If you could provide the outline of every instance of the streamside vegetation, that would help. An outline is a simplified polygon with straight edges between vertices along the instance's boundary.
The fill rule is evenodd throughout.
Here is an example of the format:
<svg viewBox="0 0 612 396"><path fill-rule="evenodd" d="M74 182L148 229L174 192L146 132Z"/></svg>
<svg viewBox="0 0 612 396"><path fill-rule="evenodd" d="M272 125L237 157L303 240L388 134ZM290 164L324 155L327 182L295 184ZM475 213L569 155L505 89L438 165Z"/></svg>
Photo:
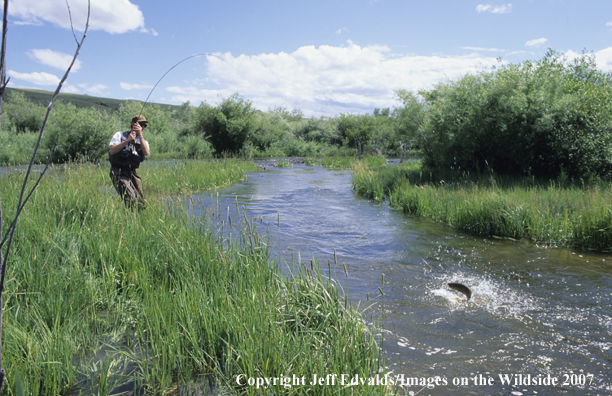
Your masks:
<svg viewBox="0 0 612 396"><path fill-rule="evenodd" d="M361 164L354 169L353 187L362 194L378 201L387 199L392 206L413 214L432 218L479 235L529 240L538 243L559 246L573 246L604 251L612 250L612 76L597 69L593 56L586 53L570 62L560 54L550 51L541 61L501 67L439 84L430 90L421 92L422 100L415 100L413 93L404 95L406 106L403 111L416 121L413 135L422 151L422 160L395 167L369 168Z"/></svg>
<svg viewBox="0 0 612 396"><path fill-rule="evenodd" d="M152 153L151 160L182 159L204 159L237 156L249 158L260 157L355 157L378 153L395 156L408 156L408 147L397 143L398 139L407 141L403 110L375 109L373 114L359 115L344 114L337 117L306 118L300 110L278 107L264 112L254 109L251 102L235 93L213 106L205 103L195 108L187 102L180 106L167 106L147 104L144 110L142 102L126 101L112 107L94 106L95 102L76 101L73 95L57 102L47 125L47 133L37 160L45 163L59 133L59 145L52 159L56 163L83 161L95 163L106 160L108 143L114 132L127 129L129 119L142 111L150 122L146 132ZM8 90L3 110L0 137L5 143L0 149L0 165L15 165L29 162L30 149L35 143L46 109L29 90Z"/></svg>
<svg viewBox="0 0 612 396"><path fill-rule="evenodd" d="M612 168L612 75L596 68L594 55L584 54L571 61L551 50L541 61L506 66L472 75L468 75L456 81L441 83L423 94L426 112L419 131L424 164L431 168L482 171L489 167L499 174L535 176L553 178L565 175L572 178L608 177Z"/></svg>
<svg viewBox="0 0 612 396"><path fill-rule="evenodd" d="M196 108L188 103L173 107L148 104L143 111L150 122L147 137L152 147L153 159L197 159L238 155L250 158L294 156L310 157L383 155L404 158L417 155L422 158L424 166L434 169L458 169L478 172L490 167L500 174L554 178L562 176L585 179L607 176L612 170L612 76L598 69L593 54L585 53L569 61L563 54L551 50L540 60L499 66L440 83L429 89L413 92L400 89L396 91L399 107L376 109L370 114L341 114L335 117L306 118L299 109L274 108L264 112L255 109L249 100L236 93L214 105L204 103ZM125 129L126 121L143 110L142 102L124 101L117 107L83 106L83 101L59 104L49 121L47 138L40 156L44 159L54 144L58 132L62 138L53 161L62 162L81 160L96 162L105 158L105 146L114 132ZM0 164L25 163L27 152L42 121L44 109L28 91L11 90L3 110L0 137L5 143L0 149Z"/></svg>
<svg viewBox="0 0 612 396"><path fill-rule="evenodd" d="M529 241L541 245L575 247L608 252L612 250L612 185L608 180L574 181L564 178L554 180L534 177L520 177L497 174L491 169L480 172L441 170L430 170L417 160L396 166L368 167L360 163L354 168L352 182L354 188L362 195L379 202L387 200L392 207L414 215L431 218L468 232L479 235Z"/></svg>
<svg viewBox="0 0 612 396"><path fill-rule="evenodd" d="M242 161L226 160L213 162L179 162L155 165L144 163L141 170L151 204L144 212L127 209L110 186L106 168L93 165L66 165L43 179L26 211L21 215L14 242L4 295L3 362L9 383L4 393L36 395L87 394L107 395L116 392L144 391L156 394L179 393L207 386L238 394L384 394L384 387L367 385L343 386L309 386L313 374L341 373L368 379L383 367L379 347L359 314L347 302L336 283L321 275L314 262L285 278L271 261L266 239L261 236L257 219L250 219L243 213L222 227L231 227L236 239L222 240L214 212L200 219L188 214L186 194L241 180L245 171L255 171L254 165ZM0 178L3 200L15 201L23 175L8 172ZM262 388L249 383L248 378L279 378L278 385ZM295 376L308 379L304 385L279 381Z"/></svg>

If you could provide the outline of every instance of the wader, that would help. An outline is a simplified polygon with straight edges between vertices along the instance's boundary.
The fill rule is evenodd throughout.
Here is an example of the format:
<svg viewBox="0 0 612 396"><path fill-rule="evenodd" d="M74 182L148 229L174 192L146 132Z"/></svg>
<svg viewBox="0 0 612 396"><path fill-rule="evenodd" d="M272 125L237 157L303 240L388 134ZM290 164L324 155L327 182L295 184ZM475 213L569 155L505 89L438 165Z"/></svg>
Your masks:
<svg viewBox="0 0 612 396"><path fill-rule="evenodd" d="M140 144L130 142L123 150L118 153L113 155L109 155L109 160L111 164L110 177L116 190L128 207L136 207L139 209L145 208L146 204L141 178L137 175L136 170L144 159ZM126 140L131 131L122 132L121 142Z"/></svg>
<svg viewBox="0 0 612 396"><path fill-rule="evenodd" d="M146 205L146 201L144 198L144 192L141 179L137 174L135 170L131 170L128 168L120 168L111 166L110 175L112 182L118 193L123 199L127 206L132 207L144 208Z"/></svg>

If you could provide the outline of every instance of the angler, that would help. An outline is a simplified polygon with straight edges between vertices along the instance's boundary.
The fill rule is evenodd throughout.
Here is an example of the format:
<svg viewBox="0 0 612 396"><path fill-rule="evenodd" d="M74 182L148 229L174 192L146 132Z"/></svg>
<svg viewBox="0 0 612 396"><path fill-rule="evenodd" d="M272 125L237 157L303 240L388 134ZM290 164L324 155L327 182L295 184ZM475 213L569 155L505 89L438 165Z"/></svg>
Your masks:
<svg viewBox="0 0 612 396"><path fill-rule="evenodd" d="M136 170L144 159L150 155L148 142L143 138L143 133L146 128L148 123L144 116L139 115L132 118L131 123L131 130L123 132L116 132L109 143L109 160L111 164L110 177L118 193L123 199L127 206L132 207L144 208L146 204L141 178L137 175Z"/></svg>

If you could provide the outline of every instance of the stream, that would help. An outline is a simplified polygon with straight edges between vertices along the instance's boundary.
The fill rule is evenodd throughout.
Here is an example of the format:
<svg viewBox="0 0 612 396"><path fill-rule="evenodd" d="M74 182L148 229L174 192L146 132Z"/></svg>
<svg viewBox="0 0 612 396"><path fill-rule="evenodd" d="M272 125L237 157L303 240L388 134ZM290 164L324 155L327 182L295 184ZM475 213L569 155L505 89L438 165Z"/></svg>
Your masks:
<svg viewBox="0 0 612 396"><path fill-rule="evenodd" d="M350 171L337 171L295 164L290 168L269 168L264 172L248 175L248 180L217 191L191 196L189 210L197 216L213 207L227 231L230 218L237 220L236 206L246 209L248 216L256 218L260 233L268 234L273 257L287 270L293 262L309 263L313 256L320 264L321 270L339 282L355 307L364 312L364 318L375 330L384 355L386 370L402 394L423 395L557 395L612 394L612 255L557 248L538 247L533 244L472 236L427 219L419 219L359 197L352 189ZM447 287L447 282L461 282L474 292L470 301Z"/></svg>

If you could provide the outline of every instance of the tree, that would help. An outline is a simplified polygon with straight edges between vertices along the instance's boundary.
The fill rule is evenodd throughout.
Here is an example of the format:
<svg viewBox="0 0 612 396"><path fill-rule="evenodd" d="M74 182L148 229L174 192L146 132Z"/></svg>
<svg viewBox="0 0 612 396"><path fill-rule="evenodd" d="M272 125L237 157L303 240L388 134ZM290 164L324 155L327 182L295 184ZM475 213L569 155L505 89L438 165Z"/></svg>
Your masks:
<svg viewBox="0 0 612 396"><path fill-rule="evenodd" d="M13 91L9 93L11 99L3 106L4 118L5 123L9 123L18 133L23 132L34 132L39 130L42 124L45 112L44 107L35 104L27 100L22 92Z"/></svg>
<svg viewBox="0 0 612 396"><path fill-rule="evenodd" d="M195 112L195 119L193 133L207 137L215 149L218 156L224 153L231 153L235 154L239 152L246 141L250 138L257 128L257 118L251 102L240 97L237 93L223 100L223 101L215 107L211 107L205 104L200 105Z"/></svg>
<svg viewBox="0 0 612 396"><path fill-rule="evenodd" d="M422 96L421 98L411 91L399 90L395 92L398 99L402 102L403 106L396 111L396 138L408 148L418 148L419 135L426 113L425 106Z"/></svg>
<svg viewBox="0 0 612 396"><path fill-rule="evenodd" d="M555 177L563 173L573 177L587 177L604 175L612 171L612 77L596 68L593 55L585 54L570 64L560 53L549 51L543 59L537 62L525 62L485 71L453 81L438 84L434 89L423 93L427 111L421 128L420 141L424 151L423 160L426 165L438 168L460 168L466 170L481 170L490 167L499 173L535 175L546 177Z"/></svg>
<svg viewBox="0 0 612 396"><path fill-rule="evenodd" d="M54 162L84 161L97 162L108 152L108 136L113 130L115 123L109 113L92 108L77 108L73 104L58 102L55 109L49 121L48 132L45 137L44 146L50 150L56 149L53 158ZM62 133L64 138L56 142L55 137Z"/></svg>

